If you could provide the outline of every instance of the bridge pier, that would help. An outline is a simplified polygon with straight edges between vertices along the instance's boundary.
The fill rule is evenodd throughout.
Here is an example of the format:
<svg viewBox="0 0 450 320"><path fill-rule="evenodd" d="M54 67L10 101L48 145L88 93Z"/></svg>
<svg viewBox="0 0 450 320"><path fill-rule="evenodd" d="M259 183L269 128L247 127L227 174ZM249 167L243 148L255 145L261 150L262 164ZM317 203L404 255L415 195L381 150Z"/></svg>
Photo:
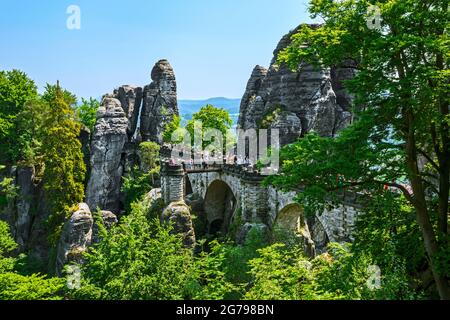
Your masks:
<svg viewBox="0 0 450 320"><path fill-rule="evenodd" d="M163 163L161 174L161 190L163 199L166 205L168 205L173 202L183 201L185 193L184 186L185 173L183 167L180 165L170 165L167 163Z"/></svg>
<svg viewBox="0 0 450 320"><path fill-rule="evenodd" d="M262 182L264 177L256 173L247 172L242 174L241 178L242 198L241 206L242 210L242 217L245 222L261 223L269 225L268 193L266 187L262 186Z"/></svg>

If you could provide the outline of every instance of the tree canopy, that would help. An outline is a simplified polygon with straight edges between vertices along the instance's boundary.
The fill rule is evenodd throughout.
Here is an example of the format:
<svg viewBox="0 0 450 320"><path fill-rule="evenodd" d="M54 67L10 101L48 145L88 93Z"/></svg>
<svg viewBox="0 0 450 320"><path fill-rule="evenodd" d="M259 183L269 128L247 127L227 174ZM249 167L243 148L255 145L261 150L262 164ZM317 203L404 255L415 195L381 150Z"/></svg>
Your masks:
<svg viewBox="0 0 450 320"><path fill-rule="evenodd" d="M356 121L336 139L322 138L312 135L293 145L285 148L283 152L283 174L271 182L284 186L306 186L305 193L300 196L302 203L311 204L330 203L337 193L346 190L372 195L398 190L415 212L440 298L450 299L450 290L447 280L450 268L447 257L449 256L448 209L450 160L449 111L449 71L450 41L448 37L448 1L431 1L395 0L376 2L380 9L380 29L369 28L367 20L372 19L368 10L373 1L346 0L342 1L322 0L312 0L309 5L312 17L321 17L325 23L315 29L305 25L292 38L292 44L279 54L278 61L296 69L300 63L310 63L316 66L339 66L348 59L354 60L359 67L355 77L344 84L355 97L354 106Z"/></svg>

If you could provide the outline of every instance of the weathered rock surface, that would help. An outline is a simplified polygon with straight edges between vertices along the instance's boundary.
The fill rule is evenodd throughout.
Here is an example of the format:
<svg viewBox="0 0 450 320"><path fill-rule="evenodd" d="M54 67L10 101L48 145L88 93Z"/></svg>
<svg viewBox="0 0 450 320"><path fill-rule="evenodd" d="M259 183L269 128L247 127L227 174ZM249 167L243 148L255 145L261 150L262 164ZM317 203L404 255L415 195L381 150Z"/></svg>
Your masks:
<svg viewBox="0 0 450 320"><path fill-rule="evenodd" d="M128 120L127 134L130 141L132 140L137 128L139 116L143 93L142 87L136 87L128 85L124 85L115 90L114 94L116 98L120 101L122 109L125 113Z"/></svg>
<svg viewBox="0 0 450 320"><path fill-rule="evenodd" d="M274 120L270 125L270 129L279 129L280 144L283 145L292 142L296 140L301 136L302 128L301 121L299 117L295 113L287 111L282 111Z"/></svg>
<svg viewBox="0 0 450 320"><path fill-rule="evenodd" d="M175 76L173 69L167 60L160 60L155 65L151 73L151 78L153 82L149 85L145 86L143 94L143 105L142 105L140 129L143 141L153 141L158 143L162 143L162 136L166 123L172 121L174 115L178 115L177 94L177 88Z"/></svg>
<svg viewBox="0 0 450 320"><path fill-rule="evenodd" d="M249 80L241 104L238 126L243 129L257 128L274 109L281 109L284 113L284 119L280 119L272 127L279 127L282 132L287 132L287 136L282 136L283 144L290 143L306 133L314 130L321 135L331 137L348 124L351 119L350 108L352 97L344 90L343 81L352 78L357 70L352 62L347 61L337 68L329 69L315 69L310 65L304 63L299 65L297 71L293 72L284 64L278 65L275 59L281 50L289 45L291 36L299 29L295 29L283 37L274 52L274 57L268 70L260 66L255 67ZM296 118L300 119L300 125Z"/></svg>
<svg viewBox="0 0 450 320"><path fill-rule="evenodd" d="M147 192L146 198L149 199L150 203L152 203L161 199L162 197L161 188L153 188L148 194Z"/></svg>
<svg viewBox="0 0 450 320"><path fill-rule="evenodd" d="M33 214L32 210L33 200L36 191L35 187L33 183L33 168L19 168L17 171L17 176L16 180L19 192L19 196L16 205L17 209L17 213L15 221L15 239L20 247L24 247L28 242L30 235L30 231L32 222Z"/></svg>
<svg viewBox="0 0 450 320"><path fill-rule="evenodd" d="M56 275L61 276L65 264L72 262L82 263L82 254L85 252L92 241L93 218L90 210L87 204L81 203L78 210L72 214L71 218L65 223L57 249L56 266Z"/></svg>
<svg viewBox="0 0 450 320"><path fill-rule="evenodd" d="M0 211L0 219L8 223L13 237L18 244L17 253L25 253L39 265L39 271L46 272L49 250L47 229L45 223L49 214L44 190L41 183L36 184L33 168L25 167L13 167L9 172L8 176L13 178L14 183L18 189L18 196L14 199L9 200L7 206Z"/></svg>
<svg viewBox="0 0 450 320"><path fill-rule="evenodd" d="M90 173L91 168L90 167L90 143L91 133L90 129L83 125L81 128L78 138L81 144L81 150L83 154L83 160L85 164L86 168L85 188L86 187Z"/></svg>
<svg viewBox="0 0 450 320"><path fill-rule="evenodd" d="M190 208L182 201L178 202L173 202L163 210L162 215L162 221L166 223L173 223L174 233L182 235L183 240L183 244L187 247L192 248L195 243L195 234L191 216Z"/></svg>
<svg viewBox="0 0 450 320"><path fill-rule="evenodd" d="M105 97L97 113L97 122L95 126L91 144L91 173L86 192L86 201L90 207L94 210L98 207L103 210L108 210L114 212L119 212L120 208L120 185L123 172L123 164L122 160L124 147L127 140L127 136L128 120L119 100L111 97Z"/></svg>
<svg viewBox="0 0 450 320"><path fill-rule="evenodd" d="M172 121L174 115L178 115L175 74L172 68L167 60L160 60L155 64L151 75L153 82L144 88L128 85L124 85L114 90L113 94L106 94L103 98L102 104L97 113L97 120L91 140L90 153L90 174L86 189L86 201L93 211L98 207L102 210L106 210L119 213L123 207L124 197L120 190L122 177L127 175L139 162L138 146L141 141L154 141L160 143L162 139L162 133L167 123Z"/></svg>

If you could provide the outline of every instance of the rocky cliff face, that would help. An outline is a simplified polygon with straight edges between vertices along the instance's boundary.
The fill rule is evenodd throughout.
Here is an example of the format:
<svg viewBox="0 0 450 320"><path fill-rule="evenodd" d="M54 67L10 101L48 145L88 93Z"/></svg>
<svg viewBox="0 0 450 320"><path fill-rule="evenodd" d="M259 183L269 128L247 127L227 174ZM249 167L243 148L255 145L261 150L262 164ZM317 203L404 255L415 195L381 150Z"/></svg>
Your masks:
<svg viewBox="0 0 450 320"><path fill-rule="evenodd" d="M70 218L65 224L57 247L56 264L56 274L61 277L65 265L72 263L83 263L83 254L91 244L99 241L98 227L89 207L86 203L80 203L78 206L78 210L73 213ZM113 224L117 223L117 217L109 211L101 211L100 216L106 229L110 229Z"/></svg>
<svg viewBox="0 0 450 320"><path fill-rule="evenodd" d="M91 142L90 159L91 172L86 191L86 202L93 211L98 207L102 210L106 210L119 214L122 208L121 180L135 165L139 164L138 146L141 141L153 141L161 143L162 133L167 123L173 119L174 115L178 115L176 84L174 71L170 64L167 60L160 60L154 66L151 73L152 83L144 88L127 85L123 85L110 94L105 95L97 115L97 120Z"/></svg>
<svg viewBox="0 0 450 320"><path fill-rule="evenodd" d="M144 88L144 95L141 115L140 130L143 141L153 141L158 143L162 143L162 133L164 130L165 124L173 120L174 115L178 115L177 94L177 86L174 72L171 66L167 60L160 60L155 65L151 73L151 78L153 82Z"/></svg>
<svg viewBox="0 0 450 320"><path fill-rule="evenodd" d="M241 104L238 126L243 129L267 127L280 128L281 144L291 143L304 134L313 130L323 136L333 136L351 121L350 106L352 98L344 89L343 81L352 77L356 71L355 66L352 62L347 61L337 68L315 70L311 65L305 64L299 65L297 70L293 72L285 64L278 65L275 59L281 50L289 45L291 36L299 29L295 29L283 37L274 52L274 57L268 70L260 66L255 67L248 82Z"/></svg>
<svg viewBox="0 0 450 320"><path fill-rule="evenodd" d="M29 167L13 167L8 175L13 178L14 183L18 189L18 194L16 198L9 200L7 206L0 211L0 220L6 221L9 224L11 232L15 240L19 245L16 253L26 253L28 257L34 261L41 272L45 272L49 254L49 245L47 240L48 236L46 225L46 221L49 215L44 189L41 182L36 180L34 169Z"/></svg>
<svg viewBox="0 0 450 320"><path fill-rule="evenodd" d="M90 210L87 204L83 203L79 205L79 210L73 213L70 219L65 223L57 249L56 266L56 274L61 277L63 268L66 263L71 262L82 263L82 254L85 252L92 241L92 236L93 218Z"/></svg>
<svg viewBox="0 0 450 320"><path fill-rule="evenodd" d="M125 85L120 87L114 91L114 97L120 101L122 109L125 113L128 120L128 124L127 129L128 140L132 141L137 128L143 93L142 88L128 85Z"/></svg>
<svg viewBox="0 0 450 320"><path fill-rule="evenodd" d="M189 206L184 203L184 200L179 202L173 202L168 205L163 211L161 217L162 221L168 224L172 224L173 228L173 233L182 235L183 244L187 247L192 248L195 244L195 233L192 221L191 210Z"/></svg>
<svg viewBox="0 0 450 320"><path fill-rule="evenodd" d="M97 120L92 138L91 147L91 173L86 192L86 202L93 211L98 207L103 210L107 210L118 213L120 207L120 185L123 172L122 159L122 154L125 144L128 140L127 136L128 120L119 100L111 97L105 97L97 113Z"/></svg>

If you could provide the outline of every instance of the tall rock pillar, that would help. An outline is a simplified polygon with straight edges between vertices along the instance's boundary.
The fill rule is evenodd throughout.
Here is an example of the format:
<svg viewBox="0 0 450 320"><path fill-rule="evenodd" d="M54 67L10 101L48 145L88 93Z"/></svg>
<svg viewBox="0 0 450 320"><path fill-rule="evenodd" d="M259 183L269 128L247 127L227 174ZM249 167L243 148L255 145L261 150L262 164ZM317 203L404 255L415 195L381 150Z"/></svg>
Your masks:
<svg viewBox="0 0 450 320"><path fill-rule="evenodd" d="M91 168L91 173L86 192L86 202L93 211L98 207L103 210L108 210L117 213L120 209L120 185L123 172L123 168L122 161L124 146L127 141L127 136L128 120L119 100L111 97L105 97L97 113L97 121L95 126L91 144L91 156L90 160Z"/></svg>
<svg viewBox="0 0 450 320"><path fill-rule="evenodd" d="M141 136L143 141L152 141L162 144L162 134L167 123L171 122L174 116L179 114L177 102L177 86L174 71L170 64L167 60L160 60L155 65L151 73L152 83L144 88L140 125Z"/></svg>

